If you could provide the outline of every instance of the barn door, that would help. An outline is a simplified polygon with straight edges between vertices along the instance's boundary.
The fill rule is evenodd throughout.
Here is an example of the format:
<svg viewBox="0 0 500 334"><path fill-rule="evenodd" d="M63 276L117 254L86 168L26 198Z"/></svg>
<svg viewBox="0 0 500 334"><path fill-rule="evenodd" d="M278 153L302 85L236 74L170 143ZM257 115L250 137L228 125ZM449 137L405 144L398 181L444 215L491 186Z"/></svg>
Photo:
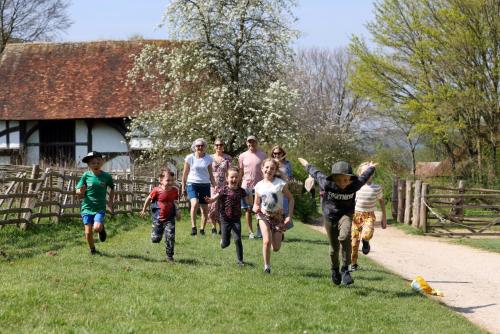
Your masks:
<svg viewBox="0 0 500 334"><path fill-rule="evenodd" d="M39 124L40 146L40 159L49 164L66 165L74 163L75 157L75 120L56 120L54 121L40 121Z"/></svg>

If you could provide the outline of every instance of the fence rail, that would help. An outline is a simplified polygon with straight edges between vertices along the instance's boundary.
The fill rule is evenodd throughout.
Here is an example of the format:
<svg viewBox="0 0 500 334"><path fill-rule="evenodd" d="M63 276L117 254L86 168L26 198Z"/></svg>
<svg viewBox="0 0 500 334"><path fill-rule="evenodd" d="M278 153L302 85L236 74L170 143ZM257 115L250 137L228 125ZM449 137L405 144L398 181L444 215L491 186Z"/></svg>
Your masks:
<svg viewBox="0 0 500 334"><path fill-rule="evenodd" d="M459 181L458 187L444 186L436 186L417 180L415 181L393 178L393 186L392 201L393 205L392 216L400 223L404 223L423 230L426 234L441 236L445 235L454 236L477 235L500 235L500 197L500 190L476 188L467 188L464 181Z"/></svg>
<svg viewBox="0 0 500 334"><path fill-rule="evenodd" d="M37 166L0 166L0 228L9 224L16 224L25 229L31 224L36 224L47 218L49 222L58 222L63 218L69 218L80 217L80 211L81 199L75 194L75 186L84 170L60 169L47 168L42 174ZM107 208L108 214L129 214L141 211L145 199L157 182L151 177L146 177L124 173L111 173L115 183L115 198L112 208ZM184 207L188 205L186 201L180 201L179 206Z"/></svg>

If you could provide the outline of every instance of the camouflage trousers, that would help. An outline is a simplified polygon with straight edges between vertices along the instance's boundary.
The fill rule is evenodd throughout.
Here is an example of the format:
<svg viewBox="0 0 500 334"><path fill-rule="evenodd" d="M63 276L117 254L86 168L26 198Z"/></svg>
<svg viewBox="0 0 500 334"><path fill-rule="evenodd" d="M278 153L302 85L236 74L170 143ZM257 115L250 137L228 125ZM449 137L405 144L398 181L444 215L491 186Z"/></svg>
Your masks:
<svg viewBox="0 0 500 334"><path fill-rule="evenodd" d="M175 235L175 219L171 220L165 221L154 220L152 225L151 238L152 243L160 243L163 235L165 236L165 241L166 253L167 257L173 257L174 253Z"/></svg>
<svg viewBox="0 0 500 334"><path fill-rule="evenodd" d="M328 217L324 217L324 226L328 236L330 244L330 249L331 269L338 269L340 265L339 255L342 259L342 268L345 269L350 265L351 257L351 233L352 215L345 215L338 219L332 219Z"/></svg>

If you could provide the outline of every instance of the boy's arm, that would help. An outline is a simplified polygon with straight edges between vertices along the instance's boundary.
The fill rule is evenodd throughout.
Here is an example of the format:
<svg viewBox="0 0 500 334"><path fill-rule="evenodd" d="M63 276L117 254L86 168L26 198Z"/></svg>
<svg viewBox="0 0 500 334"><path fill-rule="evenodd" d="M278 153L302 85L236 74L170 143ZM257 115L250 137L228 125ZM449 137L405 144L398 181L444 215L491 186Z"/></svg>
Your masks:
<svg viewBox="0 0 500 334"><path fill-rule="evenodd" d="M114 211L114 188L111 188L110 190L108 202L108 205L112 214Z"/></svg>
<svg viewBox="0 0 500 334"><path fill-rule="evenodd" d="M75 193L80 197L84 195L87 188L85 180L85 174L83 174L79 180L75 187Z"/></svg>
<svg viewBox="0 0 500 334"><path fill-rule="evenodd" d="M369 179L374 173L375 171L375 167L377 164L372 162L368 162L370 163L367 163L368 168L359 176L356 182L356 190L359 190Z"/></svg>
<svg viewBox="0 0 500 334"><path fill-rule="evenodd" d="M207 203L212 203L214 202L219 198L220 194L218 193L213 196L211 197L208 196L204 196L206 197L204 198Z"/></svg>
<svg viewBox="0 0 500 334"><path fill-rule="evenodd" d="M382 213L382 218L381 225L382 229L385 229L387 226L387 220L386 215L385 202L383 198L379 198L379 203Z"/></svg>
<svg viewBox="0 0 500 334"><path fill-rule="evenodd" d="M148 195L143 205L142 211L140 213L141 216L144 216L145 214L146 209L149 204L151 200L151 195Z"/></svg>
<svg viewBox="0 0 500 334"><path fill-rule="evenodd" d="M313 165L309 164L308 161L302 158L298 158L299 161L301 165L305 168L309 175L311 175L320 186L320 189L325 189L326 184L328 181L326 180L327 176L320 171L316 169Z"/></svg>

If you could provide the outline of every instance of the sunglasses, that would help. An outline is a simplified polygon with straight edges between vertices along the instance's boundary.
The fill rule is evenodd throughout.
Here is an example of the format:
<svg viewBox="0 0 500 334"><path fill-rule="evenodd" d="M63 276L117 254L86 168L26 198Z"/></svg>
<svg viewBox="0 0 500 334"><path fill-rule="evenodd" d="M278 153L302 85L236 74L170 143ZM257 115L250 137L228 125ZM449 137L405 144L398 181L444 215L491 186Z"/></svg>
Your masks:
<svg viewBox="0 0 500 334"><path fill-rule="evenodd" d="M202 145L195 145L195 147L198 147L203 148L204 147L203 143Z"/></svg>
<svg viewBox="0 0 500 334"><path fill-rule="evenodd" d="M222 147L225 145L223 144L215 144L216 147Z"/></svg>
<svg viewBox="0 0 500 334"><path fill-rule="evenodd" d="M272 152L273 155L281 155L284 153L282 152Z"/></svg>

